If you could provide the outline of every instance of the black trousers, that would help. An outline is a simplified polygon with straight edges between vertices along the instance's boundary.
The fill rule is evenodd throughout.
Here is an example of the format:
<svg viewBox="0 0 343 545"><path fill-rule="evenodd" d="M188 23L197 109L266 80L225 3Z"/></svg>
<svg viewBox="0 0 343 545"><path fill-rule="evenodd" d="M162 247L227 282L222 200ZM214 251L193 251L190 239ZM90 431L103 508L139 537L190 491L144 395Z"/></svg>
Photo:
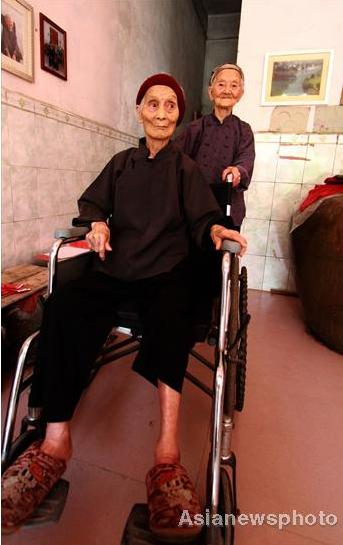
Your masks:
<svg viewBox="0 0 343 545"><path fill-rule="evenodd" d="M57 290L48 298L43 319L38 350L38 357L29 402L30 406L43 407L44 416L48 422L60 422L70 420L83 390L87 383L92 365L113 326L113 314L122 301L132 300L136 302L143 328L143 337L139 354L134 363L133 368L156 386L158 380L181 392L188 359L188 353L191 346L191 271L188 261L184 260L170 272L152 278L129 282L124 282L99 272L90 272L80 279L72 282Z"/></svg>

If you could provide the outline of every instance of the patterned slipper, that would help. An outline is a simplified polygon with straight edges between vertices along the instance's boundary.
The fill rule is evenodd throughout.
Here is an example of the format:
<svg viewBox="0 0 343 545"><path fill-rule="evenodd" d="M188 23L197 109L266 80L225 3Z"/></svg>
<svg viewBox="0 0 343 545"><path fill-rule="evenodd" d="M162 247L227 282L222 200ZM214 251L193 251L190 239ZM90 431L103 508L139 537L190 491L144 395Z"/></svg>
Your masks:
<svg viewBox="0 0 343 545"><path fill-rule="evenodd" d="M66 467L65 461L53 458L40 450L40 446L41 442L35 442L25 451L18 458L4 473L2 477L2 506L1 510L2 514L2 532L7 534L16 530L30 517L65 471Z"/></svg>
<svg viewBox="0 0 343 545"><path fill-rule="evenodd" d="M165 463L154 466L148 473L146 479L147 493L149 513L149 524L151 532L162 540L182 542L194 539L201 531L201 526L193 524L183 523L179 523L184 512L188 511L187 519L193 520L194 515L202 512L198 498L196 494L195 489L184 467L179 464L169 464Z"/></svg>

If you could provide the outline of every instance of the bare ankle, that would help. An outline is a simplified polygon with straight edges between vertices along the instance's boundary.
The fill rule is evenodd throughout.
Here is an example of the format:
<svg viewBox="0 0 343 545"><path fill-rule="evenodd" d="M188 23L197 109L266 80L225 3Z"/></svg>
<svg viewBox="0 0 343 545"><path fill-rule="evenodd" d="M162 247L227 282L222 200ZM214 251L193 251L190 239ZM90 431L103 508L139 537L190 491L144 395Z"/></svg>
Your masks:
<svg viewBox="0 0 343 545"><path fill-rule="evenodd" d="M180 451L177 445L172 445L174 446L169 445L165 445L160 442L158 442L155 449L155 464L168 463L180 463Z"/></svg>
<svg viewBox="0 0 343 545"><path fill-rule="evenodd" d="M40 448L46 454L52 457L57 459L61 459L68 462L72 455L72 446L71 441L67 442L56 442L46 438L43 442Z"/></svg>
<svg viewBox="0 0 343 545"><path fill-rule="evenodd" d="M64 422L60 423L48 423L45 438L41 446L41 450L45 453L55 458L63 459L63 460L67 461L71 458L72 452L72 445L69 422Z"/></svg>

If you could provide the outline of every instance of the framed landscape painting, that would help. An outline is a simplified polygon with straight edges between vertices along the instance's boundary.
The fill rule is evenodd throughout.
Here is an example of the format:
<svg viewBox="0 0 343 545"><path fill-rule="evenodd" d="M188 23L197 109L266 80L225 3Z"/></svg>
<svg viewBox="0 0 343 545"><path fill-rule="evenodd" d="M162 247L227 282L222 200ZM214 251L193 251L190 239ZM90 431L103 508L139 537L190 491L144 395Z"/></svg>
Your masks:
<svg viewBox="0 0 343 545"><path fill-rule="evenodd" d="M332 50L311 51L286 52L282 53L272 53L266 54L265 60L263 84L262 97L262 105L284 105L325 104L328 100L329 81L330 81L333 54Z"/></svg>

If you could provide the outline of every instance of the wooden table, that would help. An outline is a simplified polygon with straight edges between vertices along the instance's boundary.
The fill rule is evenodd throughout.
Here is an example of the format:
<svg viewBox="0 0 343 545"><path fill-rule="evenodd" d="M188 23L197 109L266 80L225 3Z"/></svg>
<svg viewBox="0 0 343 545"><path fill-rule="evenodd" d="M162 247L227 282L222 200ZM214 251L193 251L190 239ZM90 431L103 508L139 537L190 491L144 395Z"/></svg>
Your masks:
<svg viewBox="0 0 343 545"><path fill-rule="evenodd" d="M44 292L46 289L48 281L48 268L29 264L31 265L21 265L10 268L6 270L2 273L2 278L1 282L4 284L9 283L15 283L20 282L31 288L30 291L9 295L1 298L1 308L5 308L19 301L29 297L38 292Z"/></svg>

